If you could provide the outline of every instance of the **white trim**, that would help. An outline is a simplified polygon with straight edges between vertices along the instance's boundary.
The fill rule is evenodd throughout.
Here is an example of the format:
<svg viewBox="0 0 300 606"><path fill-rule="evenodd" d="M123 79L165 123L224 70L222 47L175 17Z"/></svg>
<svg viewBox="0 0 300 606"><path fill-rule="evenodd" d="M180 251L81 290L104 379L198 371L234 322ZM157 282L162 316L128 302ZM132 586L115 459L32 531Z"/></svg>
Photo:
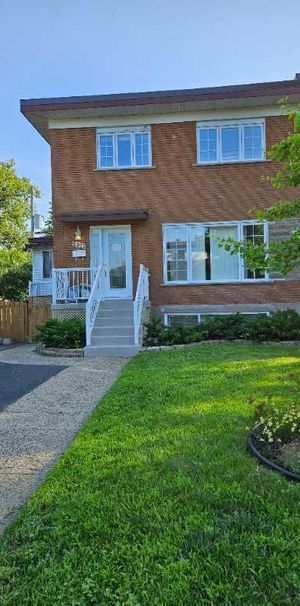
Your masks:
<svg viewBox="0 0 300 606"><path fill-rule="evenodd" d="M96 170L116 170L142 168L147 168L152 167L152 163L151 126L141 126L127 127L123 126L121 127L97 128L96 135ZM125 135L123 134L129 135L130 139L131 157L131 164L122 166L118 162L118 143L117 141L118 135ZM136 146L135 135L138 134L148 134L148 144L149 142L148 152L149 160L147 164L136 164ZM113 152L113 166L101 166L101 154L100 137L103 135L112 136Z"/></svg>
<svg viewBox="0 0 300 606"><path fill-rule="evenodd" d="M196 281L191 279L190 244L189 227L201 227L204 229L207 227L235 226L237 227L237 241L243 241L243 227L246 225L258 225L262 223L257 220L246 220L244 221L223 221L219 222L191 223L168 223L162 225L163 249L163 285L169 286L182 285L198 285L221 284L237 284L270 282L270 275L265 271L265 278L244 278L244 262L242 257L238 252L239 266L239 278L232 280L225 279L223 280L208 280ZM167 228L187 228L187 250L188 254L187 271L187 280L177 281L167 281L167 256L165 232ZM268 243L268 222L263 221L264 229L264 243Z"/></svg>
<svg viewBox="0 0 300 606"><path fill-rule="evenodd" d="M246 118L244 119L232 119L213 121L205 121L197 122L196 129L197 161L197 165L225 164L232 163L265 161L266 157L266 137L265 118ZM250 159L244 157L244 127L248 126L260 126L261 130L262 147L261 148L261 157ZM239 128L238 137L239 135L239 158L235 159L222 158L222 141L221 137L222 129L232 127ZM216 129L216 160L201 161L200 156L200 130L204 130L207 129Z"/></svg>
<svg viewBox="0 0 300 606"><path fill-rule="evenodd" d="M248 107L244 108L188 111L173 112L152 114L113 116L105 116L69 118L50 118L48 124L49 130L56 129L80 128L121 127L171 123L194 122L208 120L217 120L241 118L261 118L269 116L279 116L285 113L278 104L268 106Z"/></svg>
<svg viewBox="0 0 300 606"><path fill-rule="evenodd" d="M100 231L100 240L99 238L100 247L99 252L100 256L98 265L104 264L104 252L103 248L104 244L104 240L103 236L105 231L121 230L127 233L128 237L128 243L126 261L126 275L128 286L127 284L126 292L113 294L109 293L104 296L104 298L117 298L115 299L127 298L131 299L133 291L132 268L132 242L131 225L103 225L97 226L90 226L90 256L92 251L91 241L91 237L92 231ZM93 261L90 257L90 263Z"/></svg>

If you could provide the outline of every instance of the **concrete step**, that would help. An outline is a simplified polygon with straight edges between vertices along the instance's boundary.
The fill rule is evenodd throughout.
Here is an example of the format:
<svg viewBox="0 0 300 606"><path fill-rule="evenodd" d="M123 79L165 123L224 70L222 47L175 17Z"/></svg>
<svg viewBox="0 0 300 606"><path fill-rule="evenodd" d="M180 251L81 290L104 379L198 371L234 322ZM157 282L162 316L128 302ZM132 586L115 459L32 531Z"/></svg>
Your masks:
<svg viewBox="0 0 300 606"><path fill-rule="evenodd" d="M95 321L98 321L109 322L110 324L121 323L125 325L130 324L133 322L133 313L129 311L123 312L102 311L98 311L96 316Z"/></svg>
<svg viewBox="0 0 300 606"><path fill-rule="evenodd" d="M84 348L84 356L88 358L107 357L122 357L129 358L135 356L139 351L139 347L131 345L120 345L116 346L88 346Z"/></svg>
<svg viewBox="0 0 300 606"><path fill-rule="evenodd" d="M133 316L129 316L124 318L119 316L107 317L100 315L96 317L94 325L96 327L104 327L102 328L111 327L124 327L124 326L133 328Z"/></svg>
<svg viewBox="0 0 300 606"><path fill-rule="evenodd" d="M99 320L97 325L95 324L92 331L92 336L105 336L109 337L122 336L132 336L132 339L134 333L133 329L133 325L120 325L116 326L111 324L107 325L107 324L103 325Z"/></svg>
<svg viewBox="0 0 300 606"><path fill-rule="evenodd" d="M92 345L105 346L129 345L134 345L134 339L133 334L129 336L115 335L117 336L94 336L94 334L92 331L91 343Z"/></svg>
<svg viewBox="0 0 300 606"><path fill-rule="evenodd" d="M106 299L100 303L100 308L103 309L110 309L115 310L124 309L131 309L133 306L133 302L132 300L122 299Z"/></svg>

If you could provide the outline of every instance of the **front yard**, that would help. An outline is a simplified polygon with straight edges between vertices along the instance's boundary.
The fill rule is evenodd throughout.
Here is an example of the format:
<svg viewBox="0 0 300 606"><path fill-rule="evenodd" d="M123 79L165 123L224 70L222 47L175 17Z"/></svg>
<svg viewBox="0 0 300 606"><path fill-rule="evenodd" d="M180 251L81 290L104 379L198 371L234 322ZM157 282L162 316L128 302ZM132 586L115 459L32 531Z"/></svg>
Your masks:
<svg viewBox="0 0 300 606"><path fill-rule="evenodd" d="M296 347L231 345L206 345L191 349L141 354L131 362L60 461L5 535L1 545L0 570L0 601L3 606L281 606L300 604L299 564L300 560L300 484L292 483L261 466L247 454L245 446L247 431L253 420L254 399L263 400L271 394L278 405L299 398L300 352Z"/></svg>

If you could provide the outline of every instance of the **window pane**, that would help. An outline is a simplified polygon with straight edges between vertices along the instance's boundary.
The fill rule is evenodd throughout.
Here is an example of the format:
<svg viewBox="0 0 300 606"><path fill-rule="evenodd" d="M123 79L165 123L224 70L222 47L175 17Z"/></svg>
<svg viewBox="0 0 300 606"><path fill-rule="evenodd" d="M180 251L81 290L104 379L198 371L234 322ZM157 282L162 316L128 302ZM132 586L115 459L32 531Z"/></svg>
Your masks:
<svg viewBox="0 0 300 606"><path fill-rule="evenodd" d="M149 166L149 132L143 133L135 133L135 148L136 166Z"/></svg>
<svg viewBox="0 0 300 606"><path fill-rule="evenodd" d="M263 159L262 129L262 125L249 125L244 127L244 158L249 160L258 159Z"/></svg>
<svg viewBox="0 0 300 606"><path fill-rule="evenodd" d="M198 130L199 136L199 159L200 163L213 162L217 161L217 128L201 128Z"/></svg>
<svg viewBox="0 0 300 606"><path fill-rule="evenodd" d="M195 313L195 315L191 315L187 314L188 315L180 314L169 314L168 317L168 322L170 326L174 325L175 324L181 324L185 326L194 326L198 324L198 317Z"/></svg>
<svg viewBox="0 0 300 606"><path fill-rule="evenodd" d="M201 281L205 280L205 266L206 262L205 243L205 231L203 227L194 226L190 228L191 255L192 257L192 280L197 281Z"/></svg>
<svg viewBox="0 0 300 606"><path fill-rule="evenodd" d="M239 130L239 127L221 127L221 157L222 161L230 161L239 160L240 158Z"/></svg>
<svg viewBox="0 0 300 606"><path fill-rule="evenodd" d="M223 248L219 246L219 240L222 239L232 238L237 239L237 226L221 226L219 227L213 227L209 228L210 252L210 280L237 280L239 277L239 262L238 255L232 255Z"/></svg>
<svg viewBox="0 0 300 606"><path fill-rule="evenodd" d="M179 227L171 228L167 228L165 233L166 243L166 251L167 273L167 281L187 281L187 231L186 227Z"/></svg>
<svg viewBox="0 0 300 606"><path fill-rule="evenodd" d="M108 253L109 275L109 281L111 289L119 289L126 288L126 269L125 246L125 235L122 233L108 233Z"/></svg>
<svg viewBox="0 0 300 606"><path fill-rule="evenodd" d="M47 279L51 278L52 274L52 251L44 251L42 252L43 260L43 279Z"/></svg>
<svg viewBox="0 0 300 606"><path fill-rule="evenodd" d="M117 134L117 153L118 163L117 161L118 166L132 166L131 149L131 137L129 133L125 134Z"/></svg>
<svg viewBox="0 0 300 606"><path fill-rule="evenodd" d="M254 244L264 244L264 226L261 222L260 224L252 224L243 226L243 235L244 239L253 243ZM253 270L248 269L250 268L245 267L244 272L244 277L247 279L261 279L265 277L265 273L259 269Z"/></svg>
<svg viewBox="0 0 300 606"><path fill-rule="evenodd" d="M113 158L113 135L100 135L100 166L103 167L111 167L114 165Z"/></svg>

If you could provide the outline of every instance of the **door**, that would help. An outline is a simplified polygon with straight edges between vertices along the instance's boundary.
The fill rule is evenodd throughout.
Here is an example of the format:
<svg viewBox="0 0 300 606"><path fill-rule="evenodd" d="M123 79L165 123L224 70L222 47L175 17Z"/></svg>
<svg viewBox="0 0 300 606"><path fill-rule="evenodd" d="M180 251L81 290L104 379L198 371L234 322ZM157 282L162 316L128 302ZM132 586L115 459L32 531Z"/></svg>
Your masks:
<svg viewBox="0 0 300 606"><path fill-rule="evenodd" d="M106 292L105 294L106 298L132 298L132 270L131 247L131 236L130 227L118 228L103 228L102 247L103 266L105 270Z"/></svg>

